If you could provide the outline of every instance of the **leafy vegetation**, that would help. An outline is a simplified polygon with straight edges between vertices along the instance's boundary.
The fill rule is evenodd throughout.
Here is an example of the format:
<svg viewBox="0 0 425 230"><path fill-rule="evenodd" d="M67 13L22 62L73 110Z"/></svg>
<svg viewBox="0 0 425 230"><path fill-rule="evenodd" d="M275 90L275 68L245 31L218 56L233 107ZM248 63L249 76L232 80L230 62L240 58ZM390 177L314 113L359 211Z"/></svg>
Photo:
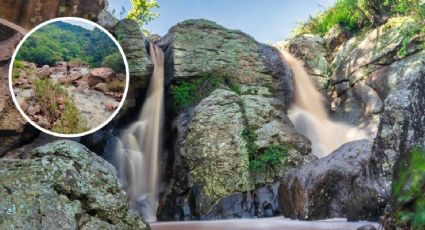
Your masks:
<svg viewBox="0 0 425 230"><path fill-rule="evenodd" d="M125 71L125 67L124 62L122 56L119 52L114 52L114 53L105 57L103 62L102 65L103 67L107 67L112 69L116 72L123 72Z"/></svg>
<svg viewBox="0 0 425 230"><path fill-rule="evenodd" d="M89 64L92 68L100 67L105 60L106 57L111 54L119 53L118 48L112 40L104 32L97 28L90 30L64 22L58 21L45 26L32 34L21 47L17 55L17 59L34 63L39 66L46 65L54 65L60 61L64 61L85 63Z"/></svg>
<svg viewBox="0 0 425 230"><path fill-rule="evenodd" d="M268 169L274 169L278 166L282 164L287 155L288 151L287 147L283 145L272 145L260 150L258 146L255 143L257 138L256 134L252 131L247 128L242 131L242 136L246 141L247 145L246 145L249 155L249 170L253 173L262 171Z"/></svg>
<svg viewBox="0 0 425 230"><path fill-rule="evenodd" d="M312 17L306 22L302 24L294 31L295 35L307 33L318 34L323 36L334 26L339 25L347 29L352 33L358 32L365 28L375 27L385 23L389 17L399 15L410 15L416 18L422 23L425 19L425 2L421 0L337 0L336 4L332 7L324 12Z"/></svg>
<svg viewBox="0 0 425 230"><path fill-rule="evenodd" d="M150 33L144 29L143 28L144 25L153 20L159 16L159 14L152 11L152 9L159 7L158 1L154 0L132 0L132 4L133 6L132 10L128 14L127 18L136 20L145 33Z"/></svg>
<svg viewBox="0 0 425 230"><path fill-rule="evenodd" d="M409 163L400 167L398 177L393 183L393 194L396 203L395 207L397 208L393 214L396 220L396 225L402 229L425 229L425 148L417 148L412 151Z"/></svg>
<svg viewBox="0 0 425 230"><path fill-rule="evenodd" d="M42 113L47 118L50 123L55 123L52 129L53 131L64 134L75 133L79 133L88 130L86 126L86 121L80 116L77 108L74 101L68 94L66 90L59 85L54 83L49 79L41 79L37 78L34 80L35 90L35 98L38 105L40 105ZM60 106L63 105L63 109L61 111Z"/></svg>
<svg viewBox="0 0 425 230"><path fill-rule="evenodd" d="M287 155L288 151L288 150L285 146L281 145L271 145L273 146L269 146L259 154L251 159L249 163L249 167L250 171L255 172L264 170L269 169L275 169L279 164L280 166Z"/></svg>
<svg viewBox="0 0 425 230"><path fill-rule="evenodd" d="M124 92L125 88L125 83L124 81L114 80L113 81L106 83L106 87L108 91L121 93Z"/></svg>
<svg viewBox="0 0 425 230"><path fill-rule="evenodd" d="M174 106L176 110L185 109L189 107L194 105L200 101L215 89L222 85L227 85L231 90L236 91L240 91L238 84L226 79L225 77L207 75L193 80L179 80L171 86L170 91L174 102Z"/></svg>

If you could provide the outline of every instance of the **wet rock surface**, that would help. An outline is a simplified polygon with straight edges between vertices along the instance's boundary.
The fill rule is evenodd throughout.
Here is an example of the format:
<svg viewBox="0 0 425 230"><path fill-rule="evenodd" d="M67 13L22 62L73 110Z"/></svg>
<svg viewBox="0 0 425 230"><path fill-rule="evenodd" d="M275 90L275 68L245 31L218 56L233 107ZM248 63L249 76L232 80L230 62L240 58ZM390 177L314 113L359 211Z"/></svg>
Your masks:
<svg viewBox="0 0 425 230"><path fill-rule="evenodd" d="M314 162L303 166L288 173L283 178L279 187L279 206L282 213L285 217L307 220L313 220L340 217L346 217L350 220L367 220L376 221L386 205L386 192L381 190L382 186L373 174L373 164L372 143L367 140L348 142L329 155Z"/></svg>

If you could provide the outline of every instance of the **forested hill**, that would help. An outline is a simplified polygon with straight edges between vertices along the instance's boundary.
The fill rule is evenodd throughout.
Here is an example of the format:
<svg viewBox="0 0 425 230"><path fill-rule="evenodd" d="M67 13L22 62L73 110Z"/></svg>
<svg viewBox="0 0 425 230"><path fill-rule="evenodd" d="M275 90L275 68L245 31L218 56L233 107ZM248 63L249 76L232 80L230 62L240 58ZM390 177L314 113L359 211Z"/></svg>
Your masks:
<svg viewBox="0 0 425 230"><path fill-rule="evenodd" d="M33 62L39 66L46 65L54 65L60 61L64 61L87 64L92 68L104 66L104 61L114 59L119 64L114 69L118 70L123 67L123 62L117 46L114 43L104 32L97 28L90 30L64 22L58 21L45 26L33 33L23 45L16 56L18 60Z"/></svg>

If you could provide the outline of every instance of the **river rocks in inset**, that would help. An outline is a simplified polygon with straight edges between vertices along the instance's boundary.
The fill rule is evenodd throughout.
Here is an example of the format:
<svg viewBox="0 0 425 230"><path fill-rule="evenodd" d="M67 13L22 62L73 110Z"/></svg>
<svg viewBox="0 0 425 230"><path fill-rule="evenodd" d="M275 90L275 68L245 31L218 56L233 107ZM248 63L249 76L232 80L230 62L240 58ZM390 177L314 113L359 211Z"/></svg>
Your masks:
<svg viewBox="0 0 425 230"><path fill-rule="evenodd" d="M39 116L37 121L36 123L41 127L48 130L51 129L52 125L50 123L47 119L47 118L43 116Z"/></svg>
<svg viewBox="0 0 425 230"><path fill-rule="evenodd" d="M62 77L58 79L58 83L63 84L74 84L77 80L81 79L83 75L80 73L73 73L68 76Z"/></svg>
<svg viewBox="0 0 425 230"><path fill-rule="evenodd" d="M46 65L41 68L37 70L36 75L41 78L48 78L52 73L52 71L48 65Z"/></svg>
<svg viewBox="0 0 425 230"><path fill-rule="evenodd" d="M369 220L376 221L381 214L386 205L386 194L382 190L382 186L371 173L374 166L372 161L373 157L372 152L372 143L367 140L348 142L329 155L316 161L293 170L286 174L282 180L279 189L279 206L282 214L286 217L308 220L312 220L342 217L346 217L350 220Z"/></svg>
<svg viewBox="0 0 425 230"><path fill-rule="evenodd" d="M114 74L114 72L111 68L101 67L99 68L92 69L90 73L92 75L89 77L100 77L102 80L106 81L110 80L113 76Z"/></svg>
<svg viewBox="0 0 425 230"><path fill-rule="evenodd" d="M94 87L95 89L105 93L106 91L107 93L108 89L106 83L100 83L98 84Z"/></svg>
<svg viewBox="0 0 425 230"><path fill-rule="evenodd" d="M34 149L29 159L22 160L14 159L0 159L1 170L0 184L4 185L0 188L1 204L0 216L2 220L0 224L0 229L8 229L12 226L19 226L25 229L72 229L80 227L85 228L98 227L102 229L149 229L148 225L144 222L142 218L128 211L128 200L118 181L117 175L114 167L83 146L75 142L65 140L61 140Z"/></svg>

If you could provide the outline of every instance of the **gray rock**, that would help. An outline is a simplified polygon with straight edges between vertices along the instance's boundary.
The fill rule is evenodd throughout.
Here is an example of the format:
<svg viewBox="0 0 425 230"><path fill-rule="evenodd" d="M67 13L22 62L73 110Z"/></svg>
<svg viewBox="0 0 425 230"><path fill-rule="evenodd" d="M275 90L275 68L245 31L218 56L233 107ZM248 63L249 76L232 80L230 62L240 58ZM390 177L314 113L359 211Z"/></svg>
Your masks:
<svg viewBox="0 0 425 230"><path fill-rule="evenodd" d="M279 189L279 206L282 213L286 217L308 220L313 220L340 217L346 217L350 220L355 220L364 219L376 221L381 214L386 204L385 195L381 189L382 187L371 172L373 167L372 158L372 143L366 140L350 142L342 146L326 157L319 159L319 160L296 169L286 174L282 180Z"/></svg>
<svg viewBox="0 0 425 230"><path fill-rule="evenodd" d="M1 219L0 228L5 229L71 229L80 227L84 228L98 227L104 229L149 229L148 225L141 219L128 211L128 200L118 181L115 169L105 161L80 144L70 141L62 140L34 149L31 159L19 160L4 159L0 160L1 170L1 176L0 181L3 186L0 190L2 196L0 214Z"/></svg>

